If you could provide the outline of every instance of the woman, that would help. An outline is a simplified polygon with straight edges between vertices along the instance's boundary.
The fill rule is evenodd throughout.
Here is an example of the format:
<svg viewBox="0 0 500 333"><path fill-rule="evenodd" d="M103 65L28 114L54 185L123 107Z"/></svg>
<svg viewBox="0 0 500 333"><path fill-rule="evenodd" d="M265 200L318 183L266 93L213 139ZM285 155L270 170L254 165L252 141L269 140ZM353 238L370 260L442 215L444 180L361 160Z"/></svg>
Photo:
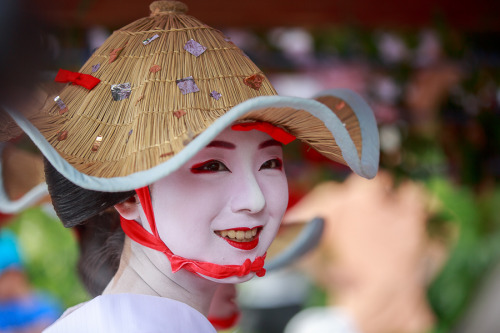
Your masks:
<svg viewBox="0 0 500 333"><path fill-rule="evenodd" d="M210 332L214 330L206 318L212 296L220 283L237 283L265 274L264 263L266 251L277 231L287 203L287 186L282 157L282 145L298 138L331 159L348 165L357 173L369 179L375 175L378 163L378 140L376 124L370 109L358 95L344 90L330 91L318 96L316 100L278 96L262 72L232 43L218 31L185 14L186 6L180 2L158 1L151 4L151 15L116 31L92 56L78 73L59 71L56 81L73 83L47 103L41 114L28 120L10 110L11 117L27 132L47 158L46 176L55 209L66 227L102 220L107 209L114 206L121 216L121 226L126 235L119 268L101 296L70 310L46 332L86 331L157 331L159 326L177 332Z"/></svg>

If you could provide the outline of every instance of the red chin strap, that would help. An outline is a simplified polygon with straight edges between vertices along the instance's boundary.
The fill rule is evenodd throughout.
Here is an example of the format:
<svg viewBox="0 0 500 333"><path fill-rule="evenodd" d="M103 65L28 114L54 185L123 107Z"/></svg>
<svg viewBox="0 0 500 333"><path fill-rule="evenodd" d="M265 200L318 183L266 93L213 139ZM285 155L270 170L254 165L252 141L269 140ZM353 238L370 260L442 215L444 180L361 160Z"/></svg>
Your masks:
<svg viewBox="0 0 500 333"><path fill-rule="evenodd" d="M150 233L134 220L130 220L120 217L121 221L121 226L127 236L138 243L149 248L162 252L166 255L171 264L172 271L175 273L181 269L185 269L191 272L217 279L222 279L234 276L240 277L255 272L257 276L261 277L265 275L266 270L263 268L264 264L265 256L257 257L253 263L248 259L241 265L220 265L212 263L187 259L176 255L167 247L161 239L157 230L150 196L149 187L135 189L153 234Z"/></svg>

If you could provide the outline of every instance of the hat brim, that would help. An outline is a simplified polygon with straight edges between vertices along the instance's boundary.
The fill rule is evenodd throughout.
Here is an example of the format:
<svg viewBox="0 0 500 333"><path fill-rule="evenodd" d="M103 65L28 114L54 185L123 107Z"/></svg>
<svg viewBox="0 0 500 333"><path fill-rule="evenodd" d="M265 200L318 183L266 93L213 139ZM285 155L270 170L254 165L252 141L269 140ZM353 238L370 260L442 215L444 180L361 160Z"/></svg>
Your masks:
<svg viewBox="0 0 500 333"><path fill-rule="evenodd" d="M289 266L301 257L318 246L322 237L324 228L324 219L317 217L303 224L302 229L298 235L291 241L289 237L284 231L284 236L280 230L267 253L267 261L264 267L267 271L277 270Z"/></svg>
<svg viewBox="0 0 500 333"><path fill-rule="evenodd" d="M365 101L357 94L352 91L343 89L332 89L315 96L319 100L329 95L346 103L350 112L345 118L355 118L355 128L352 132L346 125L346 120L336 114L336 110L314 99L279 96L262 96L253 98L239 104L217 119L179 152L166 161L148 169L123 176L106 178L87 175L77 170L60 155L32 123L19 113L6 108L9 114L38 147L48 160L62 175L75 184L90 190L109 192L127 191L149 185L178 169L215 138L219 133L238 120L263 120L282 127L326 156L347 165L357 174L366 178L372 178L377 174L379 158L379 141L377 125L372 111ZM315 137L321 137L316 142Z"/></svg>
<svg viewBox="0 0 500 333"><path fill-rule="evenodd" d="M48 200L49 196L47 185L43 180L43 165L41 156L39 158L31 154L12 148L9 158L4 159L4 155L5 143L0 144L0 173L1 177L0 182L0 212L6 214L16 214L30 207L40 203L43 200ZM16 199L11 198L13 193Z"/></svg>

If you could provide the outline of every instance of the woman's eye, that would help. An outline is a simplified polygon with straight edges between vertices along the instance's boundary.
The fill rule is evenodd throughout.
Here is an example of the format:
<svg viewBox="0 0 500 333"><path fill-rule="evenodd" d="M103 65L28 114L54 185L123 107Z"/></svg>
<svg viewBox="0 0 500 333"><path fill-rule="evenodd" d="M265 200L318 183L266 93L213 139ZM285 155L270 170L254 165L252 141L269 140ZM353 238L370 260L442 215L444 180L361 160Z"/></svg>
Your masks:
<svg viewBox="0 0 500 333"><path fill-rule="evenodd" d="M262 164L262 165L259 170L268 169L276 169L281 170L283 165L281 159L275 158L277 159L273 159L269 160Z"/></svg>
<svg viewBox="0 0 500 333"><path fill-rule="evenodd" d="M230 171L222 162L215 160L211 160L209 161L208 161L193 165L191 168L191 172L194 173L210 173L217 172Z"/></svg>

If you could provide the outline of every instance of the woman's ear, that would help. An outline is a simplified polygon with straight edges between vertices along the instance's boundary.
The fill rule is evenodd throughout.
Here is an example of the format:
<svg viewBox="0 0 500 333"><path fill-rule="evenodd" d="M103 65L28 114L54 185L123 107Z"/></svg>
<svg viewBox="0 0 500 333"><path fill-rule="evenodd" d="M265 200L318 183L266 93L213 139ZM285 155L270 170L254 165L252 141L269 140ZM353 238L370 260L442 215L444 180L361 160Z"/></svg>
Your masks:
<svg viewBox="0 0 500 333"><path fill-rule="evenodd" d="M122 217L128 220L139 220L140 214L140 210L139 212L140 207L137 195L135 195L131 197L122 202L115 205L114 206L114 207Z"/></svg>

